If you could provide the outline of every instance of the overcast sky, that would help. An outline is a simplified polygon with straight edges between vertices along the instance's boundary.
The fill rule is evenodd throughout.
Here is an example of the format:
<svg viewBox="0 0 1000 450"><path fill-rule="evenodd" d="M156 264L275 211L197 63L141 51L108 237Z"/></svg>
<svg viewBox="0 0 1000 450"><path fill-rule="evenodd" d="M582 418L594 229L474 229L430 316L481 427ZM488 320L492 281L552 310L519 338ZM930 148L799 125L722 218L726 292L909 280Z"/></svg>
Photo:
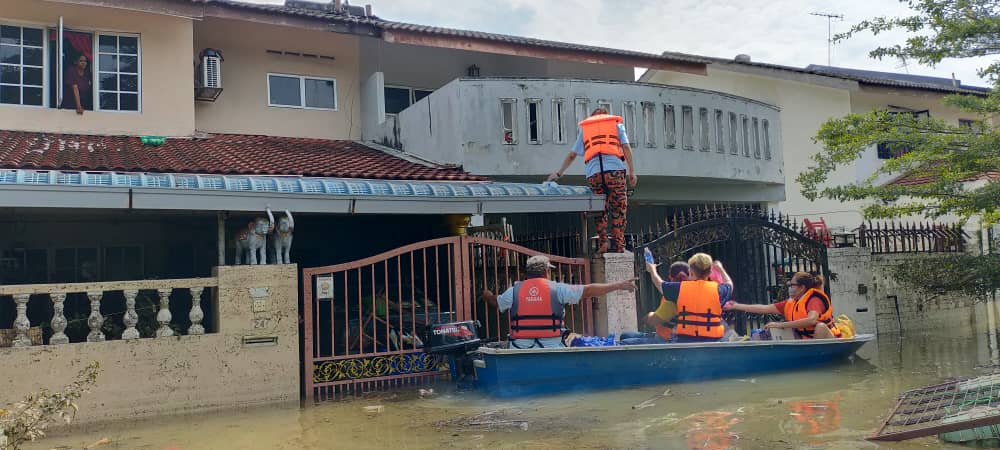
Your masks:
<svg viewBox="0 0 1000 450"><path fill-rule="evenodd" d="M900 16L908 13L906 6L895 0L743 0L477 0L447 1L413 0L373 0L354 4L372 3L374 13L382 18L429 25L476 30L656 53L671 51L709 56L729 58L741 53L749 54L754 61L797 66L827 63L827 19L810 15L815 12L843 14L844 21L833 21L833 32L844 31L853 23L878 15ZM934 68L919 66L912 62L905 69L898 60L874 60L868 57L868 51L877 46L903 42L902 34L874 36L867 34L833 46L832 63L836 66L947 77L953 74L966 85L987 85L975 73L984 62L969 60L947 60ZM282 3L282 0L242 0L260 3Z"/></svg>

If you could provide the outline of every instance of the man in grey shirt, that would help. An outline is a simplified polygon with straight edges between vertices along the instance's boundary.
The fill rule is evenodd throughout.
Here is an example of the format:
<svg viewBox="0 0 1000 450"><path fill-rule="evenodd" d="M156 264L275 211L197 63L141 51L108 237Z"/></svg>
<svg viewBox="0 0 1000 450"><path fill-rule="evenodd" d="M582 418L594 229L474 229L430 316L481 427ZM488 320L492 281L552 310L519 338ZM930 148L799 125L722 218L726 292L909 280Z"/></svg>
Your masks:
<svg viewBox="0 0 1000 450"><path fill-rule="evenodd" d="M568 304L577 304L581 299L601 296L611 292L620 290L635 291L635 278L613 283L596 283L584 285L571 285L550 280L552 265L547 256L537 255L528 259L526 265L526 280L515 284L498 296L488 290L484 290L482 294L487 303L498 308L500 312L511 310L511 345L517 348L550 347L565 347L563 340L563 326L564 306Z"/></svg>

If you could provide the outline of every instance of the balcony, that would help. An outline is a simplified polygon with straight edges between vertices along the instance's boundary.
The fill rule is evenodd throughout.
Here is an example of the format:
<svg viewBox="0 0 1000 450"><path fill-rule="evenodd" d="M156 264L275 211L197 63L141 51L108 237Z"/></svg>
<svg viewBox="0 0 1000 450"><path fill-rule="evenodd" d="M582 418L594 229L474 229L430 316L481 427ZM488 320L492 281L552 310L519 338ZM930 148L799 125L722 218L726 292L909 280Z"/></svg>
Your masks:
<svg viewBox="0 0 1000 450"><path fill-rule="evenodd" d="M578 123L596 107L602 106L623 117L632 145L637 173L665 186L677 183L733 181L768 187L783 199L783 158L781 141L780 112L776 107L749 99L711 91L663 85L627 82L532 78L458 78L395 115L387 115L374 134L365 137L395 146L412 155L442 163L458 164L471 173L503 178L540 177L554 170L575 141ZM583 164L574 163L568 175L583 175Z"/></svg>

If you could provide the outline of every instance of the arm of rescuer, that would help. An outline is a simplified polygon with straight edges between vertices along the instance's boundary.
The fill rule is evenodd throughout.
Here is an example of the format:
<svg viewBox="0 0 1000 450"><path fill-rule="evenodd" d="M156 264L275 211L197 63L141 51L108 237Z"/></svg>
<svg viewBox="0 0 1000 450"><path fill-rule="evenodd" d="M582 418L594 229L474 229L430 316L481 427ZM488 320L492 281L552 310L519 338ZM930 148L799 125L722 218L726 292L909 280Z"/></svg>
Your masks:
<svg viewBox="0 0 1000 450"><path fill-rule="evenodd" d="M559 179L573 162L577 158L577 153L571 150L565 157L561 166L557 171L552 173L548 176L547 181L553 181Z"/></svg>
<svg viewBox="0 0 1000 450"><path fill-rule="evenodd" d="M581 298L587 298L598 297L614 291L622 290L633 291L636 289L635 280L637 279L633 278L617 282L607 283L595 283L584 285ZM484 289L481 294L487 304L495 308L498 307L497 302L498 296L488 289Z"/></svg>
<svg viewBox="0 0 1000 450"><path fill-rule="evenodd" d="M621 145L627 166L628 172L627 178L629 186L634 188L637 185L638 177L635 171L633 163L633 158L631 148L629 144L625 144Z"/></svg>

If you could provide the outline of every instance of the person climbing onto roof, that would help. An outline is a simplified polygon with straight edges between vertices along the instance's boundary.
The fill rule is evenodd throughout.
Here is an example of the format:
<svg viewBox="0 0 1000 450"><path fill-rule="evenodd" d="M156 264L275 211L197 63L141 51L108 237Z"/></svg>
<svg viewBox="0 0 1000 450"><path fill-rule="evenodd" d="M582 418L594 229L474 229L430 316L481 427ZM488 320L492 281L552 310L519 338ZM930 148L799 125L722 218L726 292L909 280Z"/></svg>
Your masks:
<svg viewBox="0 0 1000 450"><path fill-rule="evenodd" d="M612 115L604 108L596 108L588 118L580 122L576 141L571 150L566 156L560 169L548 176L548 181L553 181L562 177L565 171L579 155L584 157L586 177L593 193L597 195L605 195L605 211L595 219L599 240L597 253L602 254L606 252L621 253L625 251L625 237L627 205L627 187L636 187L638 179L633 164L632 153L627 134L621 116ZM610 221L610 245L607 226Z"/></svg>
<svg viewBox="0 0 1000 450"><path fill-rule="evenodd" d="M623 332L620 337L620 344L625 345L654 344L667 343L671 341L676 323L676 302L668 302L665 297L661 296L660 303L656 310L647 314L645 321L647 325L656 329L654 334L635 332ZM668 281L677 283L689 280L690 269L688 263L681 261L677 261L671 264L668 273Z"/></svg>
<svg viewBox="0 0 1000 450"><path fill-rule="evenodd" d="M770 322L765 325L765 329L793 329L798 339L823 339L838 338L842 335L834 323L832 303L830 299L824 291L824 278L820 275L815 275L804 272L796 272L793 276L789 285L790 298L770 305L754 305L742 304L732 301L724 305L724 310L734 310L760 314L775 314L784 316L785 322Z"/></svg>
<svg viewBox="0 0 1000 450"><path fill-rule="evenodd" d="M722 317L722 304L728 301L732 293L732 280L719 261L713 261L710 255L703 253L697 253L688 260L690 271L690 280L677 282L663 281L657 272L657 264L651 263L646 264L647 271L650 275L654 284L668 302L675 302L677 311L673 342L704 342L719 341L724 337L726 330ZM710 280L713 265L723 279L722 283Z"/></svg>
<svg viewBox="0 0 1000 450"><path fill-rule="evenodd" d="M550 280L552 265L548 257L540 255L528 258L525 269L527 280L516 283L498 296L486 288L482 292L483 299L490 305L498 308L500 312L510 310L510 331L511 345L516 348L535 348L567 347L564 339L568 333L564 326L565 305L578 303L581 299L601 296L619 290L635 291L635 278L611 283L595 283L584 285L571 285Z"/></svg>

